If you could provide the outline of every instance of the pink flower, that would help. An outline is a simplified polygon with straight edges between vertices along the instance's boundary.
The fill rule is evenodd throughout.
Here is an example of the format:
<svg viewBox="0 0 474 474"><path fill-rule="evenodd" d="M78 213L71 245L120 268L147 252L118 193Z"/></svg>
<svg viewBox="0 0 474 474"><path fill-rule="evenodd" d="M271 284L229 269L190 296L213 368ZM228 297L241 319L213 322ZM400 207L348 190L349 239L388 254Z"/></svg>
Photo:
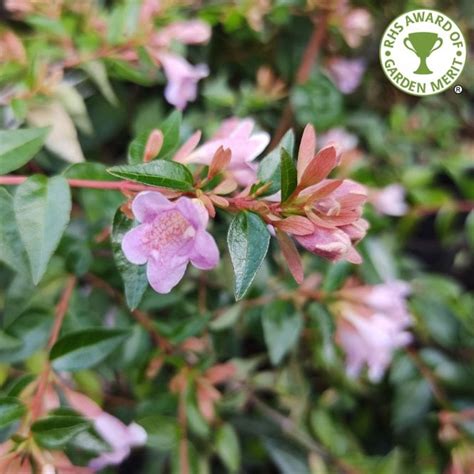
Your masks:
<svg viewBox="0 0 474 474"><path fill-rule="evenodd" d="M372 18L369 12L362 8L354 8L347 11L347 12L341 15L341 24L340 26L341 32L348 45L352 48L356 48L361 44L363 37L367 36L371 31L373 25Z"/></svg>
<svg viewBox="0 0 474 474"><path fill-rule="evenodd" d="M183 197L174 202L170 201L159 192L151 191L145 191L137 195L132 204L133 215L141 223L125 235L121 245L126 258L132 263L139 265L147 263L147 279L155 291L159 293L168 293L182 279L189 261L198 269L207 270L214 268L217 264L219 259L219 252L214 239L206 230L209 217L205 208L201 202L195 199Z"/></svg>
<svg viewBox="0 0 474 474"><path fill-rule="evenodd" d="M133 423L127 426L118 419L105 412L101 412L103 413L93 420L94 427L97 432L111 447L112 451L103 453L89 463L90 468L98 470L108 465L116 465L121 463L130 455L131 448L141 446L145 444L147 437L145 430L139 424Z"/></svg>
<svg viewBox="0 0 474 474"><path fill-rule="evenodd" d="M324 148L328 146L335 146L338 153L343 153L351 151L355 149L358 144L358 140L357 136L348 132L343 128L333 128L318 137L318 142L320 147Z"/></svg>
<svg viewBox="0 0 474 474"><path fill-rule="evenodd" d="M241 119L234 117L224 121L221 126L210 140L198 148L190 155L184 161L209 165L216 151L221 147L231 150L231 160L228 169L232 174L236 181L242 186L247 186L256 182L257 164L253 162L257 156L261 154L268 144L270 140L270 136L265 132L252 133L255 123L251 118Z"/></svg>
<svg viewBox="0 0 474 474"><path fill-rule="evenodd" d="M297 167L297 180L298 184L295 200L303 205L307 217L313 225L313 231L295 234L295 239L304 247L311 252L324 258L334 261L344 259L354 263L361 263L362 259L353 246L364 237L369 224L362 218L362 206L367 198L367 191L365 187L353 181L347 179L343 180L328 179L328 175L339 163L336 149L333 145L322 149L315 156L316 142L316 137L313 127L309 125L305 128L299 149Z"/></svg>
<svg viewBox="0 0 474 474"><path fill-rule="evenodd" d="M379 213L394 216L401 216L407 213L408 207L405 201L405 190L403 186L399 184L393 184L378 190L371 190L369 194L369 200Z"/></svg>
<svg viewBox="0 0 474 474"><path fill-rule="evenodd" d="M407 310L406 299L410 291L409 285L399 280L373 286L354 286L344 288L337 293L339 300L332 307L338 316L335 340L346 352L346 368L349 376L356 377L366 363L368 370L368 375L371 381L379 381L391 361L395 349L405 346L411 341L411 334L405 330L411 323L411 316Z"/></svg>
<svg viewBox="0 0 474 474"><path fill-rule="evenodd" d="M193 66L182 57L170 51L173 41L184 44L198 44L207 42L211 35L211 30L208 24L199 20L191 20L172 23L152 35L147 49L151 56L162 65L168 81L165 91L165 96L167 101L181 110L185 108L187 102L195 100L197 95L197 84L200 79L208 76L209 72L207 65L201 64Z"/></svg>
<svg viewBox="0 0 474 474"><path fill-rule="evenodd" d="M194 101L197 96L197 84L200 79L208 76L209 72L207 65L201 64L193 66L180 56L169 53L159 53L157 56L161 63L168 81L165 91L165 96L166 100L180 110L184 109L189 101Z"/></svg>
<svg viewBox="0 0 474 474"><path fill-rule="evenodd" d="M144 445L147 439L147 435L144 429L140 425L133 423L127 426L117 418L103 411L93 400L82 394L67 388L64 393L71 407L86 417L92 420L94 428L97 432L111 447L111 451L103 453L96 458L90 461L89 467L95 470L100 470L107 466L112 464L116 465L121 463L130 455L131 448Z"/></svg>
<svg viewBox="0 0 474 474"><path fill-rule="evenodd" d="M366 68L365 61L361 59L348 59L337 57L329 59L327 66L330 76L340 91L345 94L350 94L359 86Z"/></svg>
<svg viewBox="0 0 474 474"><path fill-rule="evenodd" d="M211 27L206 23L199 20L191 20L172 23L153 35L152 40L152 46L169 47L173 40L184 44L200 44L205 43L211 38Z"/></svg>

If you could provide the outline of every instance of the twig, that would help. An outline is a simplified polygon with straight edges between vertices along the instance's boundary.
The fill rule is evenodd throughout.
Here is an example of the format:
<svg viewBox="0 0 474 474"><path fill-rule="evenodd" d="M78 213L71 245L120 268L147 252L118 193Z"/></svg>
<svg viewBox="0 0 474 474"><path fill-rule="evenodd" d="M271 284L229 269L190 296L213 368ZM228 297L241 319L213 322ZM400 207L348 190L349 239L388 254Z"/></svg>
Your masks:
<svg viewBox="0 0 474 474"><path fill-rule="evenodd" d="M72 293L76 284L77 280L75 276L69 276L67 280L66 285L60 300L56 307L55 316L55 320L53 328L48 344L48 351L52 348L58 338L63 321L68 309L69 304Z"/></svg>
<svg viewBox="0 0 474 474"><path fill-rule="evenodd" d="M165 351L169 351L172 347L168 340L165 339L157 330L150 316L145 312L135 309L130 312L137 322L149 332L155 344ZM105 281L95 275L88 273L85 278L94 286L102 289L115 299L121 304L125 304L125 300L122 294Z"/></svg>
<svg viewBox="0 0 474 474"><path fill-rule="evenodd" d="M94 180L72 179L68 179L68 184L72 187L110 190L127 191L138 191L154 189L156 190L156 187L144 185L127 181L110 181ZM28 176L0 176L0 185L19 185L28 179Z"/></svg>
<svg viewBox="0 0 474 474"><path fill-rule="evenodd" d="M298 427L290 418L286 417L262 401L255 394L250 394L250 400L255 407L265 416L271 420L289 437L308 450L315 453L326 461L336 465L343 474L355 473L356 471L348 466L343 462L335 457L324 448L318 444L316 442L312 437Z"/></svg>
<svg viewBox="0 0 474 474"><path fill-rule="evenodd" d="M70 300L77 281L76 276L69 276L62 294L61 298L56 307L55 314L55 319L52 331L48 343L47 348L49 352L54 345L58 338L64 318L67 312ZM48 362L39 377L37 390L31 402L30 408L31 420L34 421L41 415L44 395L48 386L51 369L49 362Z"/></svg>
<svg viewBox="0 0 474 474"><path fill-rule="evenodd" d="M411 359L422 375L429 384L433 394L438 402L442 407L448 409L452 407L443 389L439 385L434 374L429 367L427 367L421 359L419 355L414 348L408 347L406 351L408 355Z"/></svg>

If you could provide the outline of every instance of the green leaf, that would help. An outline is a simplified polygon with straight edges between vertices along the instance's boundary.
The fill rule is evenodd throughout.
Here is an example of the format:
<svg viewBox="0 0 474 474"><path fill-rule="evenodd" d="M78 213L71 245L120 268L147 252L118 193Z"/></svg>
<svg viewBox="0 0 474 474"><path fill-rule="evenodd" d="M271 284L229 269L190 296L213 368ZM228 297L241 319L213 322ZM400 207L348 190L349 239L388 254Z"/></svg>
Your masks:
<svg viewBox="0 0 474 474"><path fill-rule="evenodd" d="M121 275L124 284L125 296L128 307L132 310L138 306L148 285L145 265L135 265L130 263L125 257L121 247L121 243L125 234L133 228L133 221L129 219L118 209L114 218L111 238L112 244L112 249L116 265Z"/></svg>
<svg viewBox="0 0 474 474"><path fill-rule="evenodd" d="M274 301L265 306L262 315L262 322L264 333L265 342L267 346L272 364L277 365L294 345L297 341L303 325L303 319L301 314L295 310L292 304L284 301Z"/></svg>
<svg viewBox="0 0 474 474"><path fill-rule="evenodd" d="M108 169L108 173L121 178L138 182L144 184L154 186L170 188L179 190L188 191L192 189L193 185L193 177L188 168L180 163L162 160L157 160L149 163L136 165L126 165L116 166Z"/></svg>
<svg viewBox="0 0 474 474"><path fill-rule="evenodd" d="M235 296L238 301L244 296L254 279L257 272L261 265L269 247L270 235L265 224L259 216L250 212L241 212L235 216L229 228L227 240L235 276Z"/></svg>
<svg viewBox="0 0 474 474"><path fill-rule="evenodd" d="M70 189L65 178L58 176L49 179L44 176L36 175L31 177L18 187L14 199L14 206L17 223L21 238L28 254L33 281L36 285L40 281L46 270L49 261L55 250L70 219L71 203Z"/></svg>
<svg viewBox="0 0 474 474"><path fill-rule="evenodd" d="M159 415L150 415L139 420L138 422L146 431L148 436L147 439L147 446L160 450L167 451L178 445L180 437L180 428L176 419L171 417Z"/></svg>
<svg viewBox="0 0 474 474"><path fill-rule="evenodd" d="M230 472L237 472L239 469L241 461L241 456L239 442L236 432L231 425L226 423L219 427L216 434L216 450L223 463Z"/></svg>
<svg viewBox="0 0 474 474"><path fill-rule="evenodd" d="M289 130L284 136L278 145L266 156L262 160L259 165L257 176L260 181L271 184L265 194L270 195L279 191L281 187L281 154L284 147L292 156L294 147L294 134L292 130Z"/></svg>
<svg viewBox="0 0 474 474"><path fill-rule="evenodd" d="M8 173L21 167L34 157L44 144L49 128L25 128L27 129L7 130L0 130L0 175Z"/></svg>
<svg viewBox="0 0 474 474"><path fill-rule="evenodd" d="M174 111L160 124L155 127L148 128L137 136L130 144L128 154L128 160L130 164L139 164L143 163L145 148L150 134L153 129L159 129L163 134L163 143L160 151L158 155L158 159L169 160L173 155L179 146L180 136L180 132L182 117L181 112L177 111Z"/></svg>
<svg viewBox="0 0 474 474"><path fill-rule="evenodd" d="M53 320L52 315L44 313L31 311L21 315L10 324L6 330L7 334L12 337L22 342L18 347L13 347L7 348L0 345L0 362L17 362L22 361L44 346L48 338L51 328Z"/></svg>
<svg viewBox="0 0 474 474"><path fill-rule="evenodd" d="M136 137L131 141L128 150L128 160L129 164L133 165L142 164L144 159L144 155L146 144L150 134L150 130L145 130L147 131L142 132Z"/></svg>
<svg viewBox="0 0 474 474"><path fill-rule="evenodd" d="M111 104L115 106L119 103L108 78L106 68L103 62L96 60L87 62L81 65L81 68L87 73L90 78L96 85L102 94L107 100Z"/></svg>
<svg viewBox="0 0 474 474"><path fill-rule="evenodd" d="M278 467L279 472L283 474L311 474L307 462L307 453L293 444L284 440L275 438L269 436L267 437L263 437L265 447L273 461Z"/></svg>
<svg viewBox="0 0 474 474"><path fill-rule="evenodd" d="M32 425L31 429L34 438L37 443L47 449L58 449L62 448L76 436L90 427L90 422L78 416L52 416L37 421Z"/></svg>
<svg viewBox="0 0 474 474"><path fill-rule="evenodd" d="M26 408L19 399L12 397L2 397L0 400L0 429L19 419L26 413Z"/></svg>
<svg viewBox="0 0 474 474"><path fill-rule="evenodd" d="M118 329L92 328L68 333L57 341L51 350L50 359L55 370L60 371L75 371L93 367L102 361L122 343L128 335L128 331Z"/></svg>
<svg viewBox="0 0 474 474"><path fill-rule="evenodd" d="M17 338L14 337L9 335L3 331L0 330L0 351L15 349L22 345L22 341Z"/></svg>
<svg viewBox="0 0 474 474"><path fill-rule="evenodd" d="M289 153L287 152L285 148L281 148L281 201L283 202L288 199L295 189L297 185L297 171L293 159Z"/></svg>
<svg viewBox="0 0 474 474"><path fill-rule="evenodd" d="M295 115L297 120L300 125L313 124L317 130L325 130L335 125L340 122L343 112L343 98L340 92L327 76L318 73L313 75L306 83L293 87L291 94L291 102L295 111Z"/></svg>
<svg viewBox="0 0 474 474"><path fill-rule="evenodd" d="M29 275L29 267L27 255L20 238L14 212L13 197L4 189L0 187L0 260L10 267L14 271Z"/></svg>
<svg viewBox="0 0 474 474"><path fill-rule="evenodd" d="M174 110L163 122L158 128L162 131L164 138L162 147L158 156L160 159L169 160L177 149L179 145L181 123L182 119L182 115L180 111Z"/></svg>

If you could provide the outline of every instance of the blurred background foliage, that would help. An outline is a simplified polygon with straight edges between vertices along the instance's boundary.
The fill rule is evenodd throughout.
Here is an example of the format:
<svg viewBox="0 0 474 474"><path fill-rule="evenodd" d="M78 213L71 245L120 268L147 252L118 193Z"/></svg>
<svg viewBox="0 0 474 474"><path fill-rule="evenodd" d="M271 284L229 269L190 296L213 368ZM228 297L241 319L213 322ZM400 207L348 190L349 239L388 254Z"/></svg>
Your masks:
<svg viewBox="0 0 474 474"><path fill-rule="evenodd" d="M77 275L80 284L76 287L64 322L63 333L106 324L129 329L130 336L96 367L70 374L79 389L125 421L136 420L148 431L147 447L136 451L123 465L102 472L133 473L185 472L179 464L179 443L184 427L177 415L178 400L168 383L184 367L190 366L194 379L214 364L232 359L238 375L223 387L215 419L210 422L199 412L195 382L187 393L186 409L190 472L301 473L349 472L353 473L442 473L463 449L474 450L474 416L465 416L445 437L442 414L474 409L474 215L471 204L474 199L474 63L471 55L458 82L463 88L461 95L449 90L437 96L414 98L394 88L384 76L378 61L378 44L385 27L399 14L415 8L435 8L450 16L461 27L469 46L474 40L474 3L470 1L356 1L354 5L369 10L374 28L356 49L348 46L336 25L329 22L309 79L299 84L295 77L312 30L321 27L326 2L315 0L210 1L173 6L167 13L172 19L198 17L212 24L212 38L208 45L188 47L191 63L206 62L211 75L200 83L198 99L185 110L181 127L181 143L197 128L209 137L227 116L254 117L260 128L275 134L286 107L292 103L291 123L298 137L307 121L315 125L318 135L340 126L357 137L356 156L343 173L375 189L397 182L404 186L409 210L399 218L381 215L369 204L365 211L372 228L360 247L365 261L358 267L345 263L330 264L309 254L304 256L306 274L321 273L323 291L338 290L350 275L372 285L394 277L410 282L413 291L408 305L414 317L412 345L398 352L386 377L376 385L363 376L355 380L345 376L343 352L334 343L335 322L326 303L314 301L301 307L278 300L278 293L296 290L275 244L244 302L233 302L231 263L222 246L223 263L211 273L201 274L194 268L172 293L160 296L148 288L138 309L151 315L156 329L177 348L168 354L153 345L146 330L132 318L123 302L121 277L116 268L105 232L124 198L120 193L89 189L73 190L73 217L43 279L35 288L18 258L12 268L5 256L0 269L0 303L4 329L0 334L0 384L4 394L10 394L20 378L41 372L56 303L67 274ZM19 174L41 171L53 175L64 171L68 178L111 179L104 167L125 161L130 141L139 134L160 126L173 108L163 100L163 77L143 54L139 69L109 58L94 69L84 67L67 70L64 77L82 101L71 115L73 93L67 91L61 101L75 122L86 163L72 166L50 150L42 150ZM95 37L84 30L74 10L53 19L39 14L22 21L3 10L2 28L12 28L25 39L29 62L19 67L0 63L0 86L6 94L11 82L33 89L41 58L63 58L58 38L66 36L86 50L94 50ZM366 68L360 85L350 94L342 94L328 72L328 60L332 57L363 58ZM33 105L50 99L32 95L3 104L1 120L5 129L21 124ZM110 44L122 37L121 28L134 28L130 19L136 2L105 2L116 27ZM79 464L92 457L89 449L73 439L64 449ZM229 219L220 214L212 227L218 243L224 242ZM206 350L193 351L182 345L191 339L201 340ZM11 426L0 430L2 440L9 438ZM474 462L467 469L453 473L473 473ZM7 206L2 206L2 219L7 219ZM258 304L270 294L275 300Z"/></svg>

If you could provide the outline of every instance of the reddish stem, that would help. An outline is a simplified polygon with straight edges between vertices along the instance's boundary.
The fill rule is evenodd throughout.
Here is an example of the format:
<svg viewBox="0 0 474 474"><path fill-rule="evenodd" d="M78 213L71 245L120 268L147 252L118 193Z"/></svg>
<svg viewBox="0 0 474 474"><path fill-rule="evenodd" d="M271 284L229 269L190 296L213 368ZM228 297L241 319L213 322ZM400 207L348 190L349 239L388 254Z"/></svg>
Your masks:
<svg viewBox="0 0 474 474"><path fill-rule="evenodd" d="M110 190L127 191L138 191L154 189L154 187L131 182L129 181L108 181L94 180L72 179L67 179L68 183L72 187ZM0 185L20 185L29 178L26 176L0 176Z"/></svg>
<svg viewBox="0 0 474 474"><path fill-rule="evenodd" d="M48 344L48 352L53 346L58 338L63 321L69 305L70 299L76 283L76 276L70 276L67 280L66 285L62 294L61 298L56 307L55 314L55 320ZM35 421L41 414L43 403L43 399L48 386L51 368L48 362L40 376L36 393L31 402L30 409L32 421Z"/></svg>

